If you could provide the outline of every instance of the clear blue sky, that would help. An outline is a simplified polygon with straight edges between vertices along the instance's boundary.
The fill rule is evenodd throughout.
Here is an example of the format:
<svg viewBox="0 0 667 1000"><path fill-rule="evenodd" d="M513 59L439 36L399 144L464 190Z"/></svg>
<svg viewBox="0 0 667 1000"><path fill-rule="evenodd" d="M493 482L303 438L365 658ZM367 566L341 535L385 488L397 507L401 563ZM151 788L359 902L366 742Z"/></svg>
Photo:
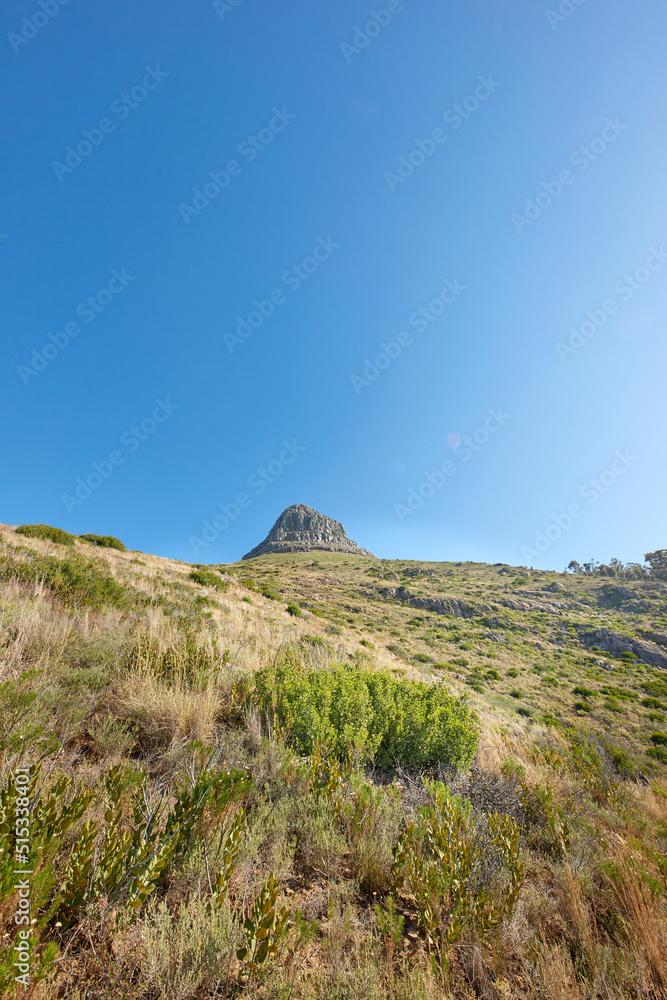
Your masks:
<svg viewBox="0 0 667 1000"><path fill-rule="evenodd" d="M2 363L2 522L38 522L120 536L129 547L201 563L235 560L261 540L285 506L303 502L345 523L349 536L383 557L501 561L562 569L571 558L642 560L645 551L665 546L667 242L665 5L661 0L561 3L568 15L550 16L547 3L391 1L185 3L9 0L1 11L0 100L3 116L0 240Z"/></svg>

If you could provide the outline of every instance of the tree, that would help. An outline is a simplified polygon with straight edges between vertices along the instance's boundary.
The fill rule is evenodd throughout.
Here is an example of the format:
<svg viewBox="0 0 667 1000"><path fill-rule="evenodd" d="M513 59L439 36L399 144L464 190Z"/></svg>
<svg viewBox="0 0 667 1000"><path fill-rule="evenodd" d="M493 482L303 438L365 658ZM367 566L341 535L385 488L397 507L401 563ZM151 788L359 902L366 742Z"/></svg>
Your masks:
<svg viewBox="0 0 667 1000"><path fill-rule="evenodd" d="M650 576L653 578L667 580L667 549L663 549L645 554L645 561L649 563L650 567Z"/></svg>

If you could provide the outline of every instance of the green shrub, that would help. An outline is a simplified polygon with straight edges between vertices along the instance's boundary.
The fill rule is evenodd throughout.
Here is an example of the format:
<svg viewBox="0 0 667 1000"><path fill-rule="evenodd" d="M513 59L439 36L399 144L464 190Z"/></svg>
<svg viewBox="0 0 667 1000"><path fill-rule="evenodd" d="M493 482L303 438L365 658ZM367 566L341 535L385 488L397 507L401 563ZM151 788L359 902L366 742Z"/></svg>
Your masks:
<svg viewBox="0 0 667 1000"><path fill-rule="evenodd" d="M415 655L415 660L421 663L426 663L431 662L431 658L429 655L422 652L420 652Z"/></svg>
<svg viewBox="0 0 667 1000"><path fill-rule="evenodd" d="M498 670L494 668L486 670L485 677L491 680L500 680L501 676Z"/></svg>
<svg viewBox="0 0 667 1000"><path fill-rule="evenodd" d="M658 745L667 746L667 734L660 732L655 732L651 734L650 740L653 744Z"/></svg>
<svg viewBox="0 0 667 1000"><path fill-rule="evenodd" d="M287 606L286 609L289 614L293 616L298 617L302 615L302 610L299 605L294 602L290 602Z"/></svg>
<svg viewBox="0 0 667 1000"><path fill-rule="evenodd" d="M113 536L103 535L105 536L89 533L79 535L79 538L91 544L101 547L112 548L122 552L127 551L126 547L123 542Z"/></svg>
<svg viewBox="0 0 667 1000"><path fill-rule="evenodd" d="M517 708L517 712L520 716L527 717L532 717L532 711L525 706L521 706Z"/></svg>
<svg viewBox="0 0 667 1000"><path fill-rule="evenodd" d="M593 711L591 705L586 702L576 701L573 706L574 710L585 713L589 713Z"/></svg>
<svg viewBox="0 0 667 1000"><path fill-rule="evenodd" d="M261 584L259 589L259 593L266 598L272 600L279 600L280 596L270 585L266 584Z"/></svg>
<svg viewBox="0 0 667 1000"><path fill-rule="evenodd" d="M647 750L647 756L657 760L664 764L667 764L667 750L665 750L661 747L654 746Z"/></svg>
<svg viewBox="0 0 667 1000"><path fill-rule="evenodd" d="M313 670L288 658L280 664L261 668L256 674L255 699L261 709L272 714L299 753L312 754L316 749L339 760L372 761L382 767L396 765L416 769L442 763L460 767L470 764L476 752L479 728L476 714L471 710L465 697L455 698L440 684L427 685L403 678L397 681L388 671L368 671L349 665L336 665L332 670Z"/></svg>
<svg viewBox="0 0 667 1000"><path fill-rule="evenodd" d="M510 677L515 678L519 675L519 671L515 668L510 668L507 672L507 676Z"/></svg>
<svg viewBox="0 0 667 1000"><path fill-rule="evenodd" d="M0 579L16 578L25 581L40 579L67 605L100 607L108 605L124 610L150 603L150 598L129 587L119 584L109 573L106 565L83 557L77 553L62 558L35 555L25 561L14 559L10 556L0 557Z"/></svg>
<svg viewBox="0 0 667 1000"><path fill-rule="evenodd" d="M42 524L28 525L25 524L17 527L16 532L27 537L31 537L48 540L56 543L71 546L75 545L75 536L70 533L58 528Z"/></svg>
<svg viewBox="0 0 667 1000"><path fill-rule="evenodd" d="M641 703L644 707L661 710L665 710L667 707L664 703L653 697L647 697L642 699Z"/></svg>
<svg viewBox="0 0 667 1000"><path fill-rule="evenodd" d="M573 689L573 694L586 698L590 698L595 696L596 692L584 686L578 686Z"/></svg>
<svg viewBox="0 0 667 1000"><path fill-rule="evenodd" d="M360 645L370 649L375 649L375 647L373 643L368 640L364 639L360 639Z"/></svg>
<svg viewBox="0 0 667 1000"><path fill-rule="evenodd" d="M522 689L514 688L509 693L510 697L516 699L520 699L524 697L524 693Z"/></svg>
<svg viewBox="0 0 667 1000"><path fill-rule="evenodd" d="M217 573L209 570L195 569L190 572L189 579L202 586L214 588L223 591L228 590L228 583L221 578Z"/></svg>

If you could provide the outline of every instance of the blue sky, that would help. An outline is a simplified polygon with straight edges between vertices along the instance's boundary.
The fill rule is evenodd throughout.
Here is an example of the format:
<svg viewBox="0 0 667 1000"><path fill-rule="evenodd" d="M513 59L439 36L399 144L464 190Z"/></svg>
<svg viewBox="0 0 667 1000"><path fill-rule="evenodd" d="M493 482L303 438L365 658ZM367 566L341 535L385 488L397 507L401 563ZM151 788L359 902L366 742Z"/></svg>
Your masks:
<svg viewBox="0 0 667 1000"><path fill-rule="evenodd" d="M38 522L120 536L129 547L196 562L232 562L261 540L285 506L303 502L343 522L352 538L384 557L497 561L561 569L573 558L641 560L646 551L665 546L667 213L664 43L667 13L659 0L633 7L618 0L555 4L341 0L334 4L257 0L190 4L9 0L0 16L3 134L0 224L3 450L2 522Z"/></svg>

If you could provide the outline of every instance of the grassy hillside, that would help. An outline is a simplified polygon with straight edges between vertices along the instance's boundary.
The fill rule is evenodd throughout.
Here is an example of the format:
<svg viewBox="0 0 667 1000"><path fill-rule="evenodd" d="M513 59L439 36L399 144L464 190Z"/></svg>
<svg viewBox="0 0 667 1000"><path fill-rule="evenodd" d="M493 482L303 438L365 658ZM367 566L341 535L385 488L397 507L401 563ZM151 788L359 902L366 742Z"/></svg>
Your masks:
<svg viewBox="0 0 667 1000"><path fill-rule="evenodd" d="M5 947L0 984L5 993L47 998L196 998L211 997L342 998L650 998L667 996L667 585L659 580L542 573L504 566L393 561L320 552L264 557L229 566L197 566L130 551L113 538L1 527L0 564L2 671L0 678L0 914ZM13 981L24 957L29 967L29 991Z"/></svg>

